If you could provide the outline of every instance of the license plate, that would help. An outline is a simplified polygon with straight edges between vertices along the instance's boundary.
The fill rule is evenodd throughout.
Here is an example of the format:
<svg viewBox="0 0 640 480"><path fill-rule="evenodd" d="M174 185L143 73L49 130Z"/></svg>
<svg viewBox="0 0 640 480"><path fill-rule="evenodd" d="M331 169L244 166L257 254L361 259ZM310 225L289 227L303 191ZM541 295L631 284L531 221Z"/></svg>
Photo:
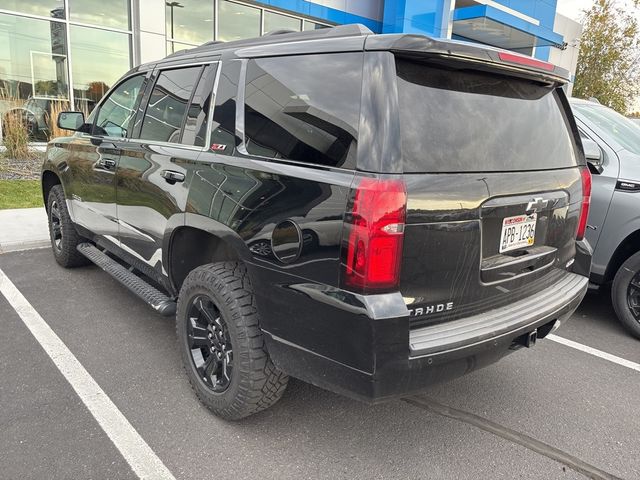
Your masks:
<svg viewBox="0 0 640 480"><path fill-rule="evenodd" d="M535 213L529 215L521 215L503 218L501 237L499 251L501 253L533 245L535 240L535 233L537 214Z"/></svg>

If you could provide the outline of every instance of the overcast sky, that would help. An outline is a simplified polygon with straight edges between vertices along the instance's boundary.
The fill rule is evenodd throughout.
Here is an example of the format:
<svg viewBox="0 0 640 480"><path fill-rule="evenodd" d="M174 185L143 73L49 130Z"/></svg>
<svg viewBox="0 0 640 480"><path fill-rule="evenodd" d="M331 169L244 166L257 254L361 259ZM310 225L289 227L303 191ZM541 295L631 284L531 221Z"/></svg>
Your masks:
<svg viewBox="0 0 640 480"><path fill-rule="evenodd" d="M593 4L595 0L558 0L557 7L557 11L563 15L578 21L581 21L584 15L584 10L589 9ZM621 6L625 6L629 8L634 8L631 4L631 0L618 0L618 2ZM639 21L640 21L640 8L635 11Z"/></svg>
<svg viewBox="0 0 640 480"><path fill-rule="evenodd" d="M557 11L561 14L578 21L582 20L583 14L583 10L590 8L593 3L593 0L558 0L557 7Z"/></svg>

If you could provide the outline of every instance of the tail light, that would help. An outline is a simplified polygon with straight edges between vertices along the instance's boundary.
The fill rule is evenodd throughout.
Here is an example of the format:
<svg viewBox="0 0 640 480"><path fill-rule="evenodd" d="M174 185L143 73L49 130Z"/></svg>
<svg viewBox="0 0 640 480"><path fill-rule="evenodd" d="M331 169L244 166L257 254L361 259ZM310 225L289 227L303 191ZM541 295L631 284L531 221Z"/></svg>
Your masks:
<svg viewBox="0 0 640 480"><path fill-rule="evenodd" d="M342 282L344 288L360 293L376 293L396 289L399 283L407 200L405 185L402 180L361 178L351 196L351 210L345 221L343 236L343 246L342 259L343 263Z"/></svg>
<svg viewBox="0 0 640 480"><path fill-rule="evenodd" d="M582 202L576 240L583 240L586 230L589 211L592 185L592 181L591 174L588 167L580 167L582 186Z"/></svg>
<svg viewBox="0 0 640 480"><path fill-rule="evenodd" d="M530 57L519 54L507 52L499 52L498 55L501 61L540 69L547 71L552 71L556 68L553 64Z"/></svg>

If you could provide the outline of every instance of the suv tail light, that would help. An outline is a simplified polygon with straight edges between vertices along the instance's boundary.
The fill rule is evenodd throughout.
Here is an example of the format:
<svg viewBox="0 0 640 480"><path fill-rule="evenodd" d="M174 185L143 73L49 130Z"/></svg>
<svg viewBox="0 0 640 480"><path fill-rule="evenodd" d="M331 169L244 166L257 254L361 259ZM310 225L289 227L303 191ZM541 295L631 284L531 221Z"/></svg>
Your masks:
<svg viewBox="0 0 640 480"><path fill-rule="evenodd" d="M403 180L363 178L358 181L351 195L351 209L344 223L342 262L343 260L342 283L345 288L360 293L378 293L395 289L399 284L407 199L405 185Z"/></svg>
<svg viewBox="0 0 640 480"><path fill-rule="evenodd" d="M551 63L543 61L527 56L515 53L505 52L499 52L498 55L501 61L509 63L517 64L536 68L541 69L547 71L553 71L556 67Z"/></svg>
<svg viewBox="0 0 640 480"><path fill-rule="evenodd" d="M580 167L582 186L582 202L576 240L583 240L586 230L589 210L592 185L592 181L591 174L587 166Z"/></svg>

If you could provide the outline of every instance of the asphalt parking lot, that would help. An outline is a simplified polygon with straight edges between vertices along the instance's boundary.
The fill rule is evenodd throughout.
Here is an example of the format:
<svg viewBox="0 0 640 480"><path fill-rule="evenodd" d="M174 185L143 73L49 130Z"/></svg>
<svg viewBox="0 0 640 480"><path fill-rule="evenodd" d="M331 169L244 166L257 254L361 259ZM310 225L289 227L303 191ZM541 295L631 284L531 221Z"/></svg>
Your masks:
<svg viewBox="0 0 640 480"><path fill-rule="evenodd" d="M550 340L541 341L532 349L518 351L495 365L452 382L434 387L423 395L376 406L365 405L294 380L277 406L236 424L219 420L198 403L181 368L172 320L159 316L95 266L68 271L58 267L48 249L0 254L0 268L68 348L175 478L352 479L449 479L520 478L525 479L640 478L640 418L636 413L640 394L640 372ZM0 479L126 479L139 477L35 338L11 304L0 294L0 365ZM561 328L557 335L640 364L640 343L627 335L617 323L606 294L590 293L570 322Z"/></svg>

